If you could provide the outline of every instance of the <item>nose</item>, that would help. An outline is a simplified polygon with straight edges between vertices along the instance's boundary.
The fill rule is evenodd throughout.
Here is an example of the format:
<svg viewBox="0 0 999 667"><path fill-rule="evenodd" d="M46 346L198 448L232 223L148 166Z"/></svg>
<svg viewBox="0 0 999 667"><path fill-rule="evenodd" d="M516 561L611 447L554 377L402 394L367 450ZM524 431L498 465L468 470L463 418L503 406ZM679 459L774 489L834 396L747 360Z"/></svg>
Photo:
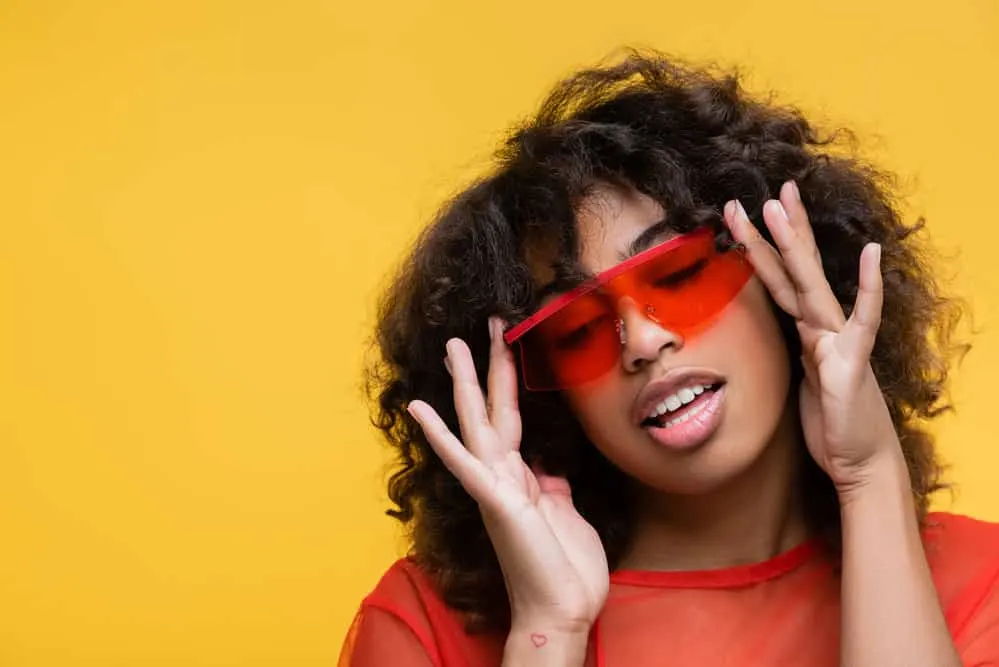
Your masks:
<svg viewBox="0 0 999 667"><path fill-rule="evenodd" d="M657 360L663 351L668 348L680 349L684 343L682 337L666 328L654 319L638 304L630 298L620 300L618 309L620 321L622 349L621 362L625 371L631 373L639 371L649 363Z"/></svg>

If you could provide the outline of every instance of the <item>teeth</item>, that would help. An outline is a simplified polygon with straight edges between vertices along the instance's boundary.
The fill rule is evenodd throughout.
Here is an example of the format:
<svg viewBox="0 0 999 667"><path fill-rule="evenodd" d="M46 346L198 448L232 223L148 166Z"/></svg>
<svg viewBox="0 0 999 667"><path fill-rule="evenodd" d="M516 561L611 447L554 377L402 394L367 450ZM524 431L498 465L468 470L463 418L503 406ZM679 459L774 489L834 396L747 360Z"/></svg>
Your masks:
<svg viewBox="0 0 999 667"><path fill-rule="evenodd" d="M697 414L703 409L702 405L694 407L680 415L680 416L665 423L664 427L668 428L685 422Z"/></svg>
<svg viewBox="0 0 999 667"><path fill-rule="evenodd" d="M689 419L689 413L685 413L679 417L674 420L671 420L673 424L678 424L683 423Z"/></svg>
<svg viewBox="0 0 999 667"><path fill-rule="evenodd" d="M656 406L649 415L649 419L654 419L662 415L674 412L683 406L690 403L698 396L705 392L708 386L698 384L687 387L681 389L674 394L669 396ZM670 421L667 425L671 425L675 423L681 423L690 417L690 415L696 413L696 410L691 410L675 419Z"/></svg>

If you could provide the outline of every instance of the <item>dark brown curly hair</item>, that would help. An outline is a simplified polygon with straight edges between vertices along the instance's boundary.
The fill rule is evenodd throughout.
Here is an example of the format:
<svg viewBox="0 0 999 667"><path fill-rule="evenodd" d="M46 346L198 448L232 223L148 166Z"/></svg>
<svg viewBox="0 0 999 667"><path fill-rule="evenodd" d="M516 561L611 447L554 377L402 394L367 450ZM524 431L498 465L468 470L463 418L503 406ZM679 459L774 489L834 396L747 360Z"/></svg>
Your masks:
<svg viewBox="0 0 999 667"><path fill-rule="evenodd" d="M930 495L944 485L926 421L947 408L945 387L952 354L960 351L951 338L962 311L959 302L945 297L934 279L927 247L914 235L923 225L903 223L896 201L896 180L855 156L848 133L821 134L798 110L749 96L734 73L685 66L656 53L631 51L616 63L584 70L556 85L533 118L516 128L498 151L493 171L449 201L418 240L381 302L374 343L376 355L366 374L374 421L393 449L397 460L387 488L396 507L387 513L405 524L412 541L412 556L436 582L446 603L465 614L470 630L501 629L510 619L502 575L476 505L434 453L417 423L405 412L409 401L419 398L434 406L455 433L459 433L451 381L443 363L445 341L457 336L469 343L481 380L486 377L489 344L487 317L494 314L513 324L538 307L537 288L525 257L536 248L556 249L555 275L572 276L577 258L576 210L597 184L629 187L660 202L679 232L710 224L724 240L721 211L726 201L739 198L762 233L762 206L790 178L798 183L822 255L825 272L840 303L849 312L857 293L860 251L867 242L881 243L885 293L883 320L871 360L904 448L919 516L925 517ZM570 480L577 508L601 536L612 570L626 549L634 526L624 476L591 445L560 395L520 389L524 458ZM839 509L833 486L809 456L802 480L812 530L834 547L839 539ZM800 375L798 342L793 320L778 312L798 382Z"/></svg>

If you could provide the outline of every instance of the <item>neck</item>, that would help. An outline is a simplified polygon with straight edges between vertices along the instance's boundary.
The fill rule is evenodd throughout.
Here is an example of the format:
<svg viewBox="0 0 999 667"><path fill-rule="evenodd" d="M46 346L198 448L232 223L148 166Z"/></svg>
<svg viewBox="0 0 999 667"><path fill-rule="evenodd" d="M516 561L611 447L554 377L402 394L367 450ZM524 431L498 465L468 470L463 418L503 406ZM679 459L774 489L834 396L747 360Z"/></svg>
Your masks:
<svg viewBox="0 0 999 667"><path fill-rule="evenodd" d="M799 483L802 457L807 455L800 439L796 410L787 409L774 438L761 455L747 470L722 486L706 494L690 495L667 494L649 489L638 491L637 506L643 508L637 519L633 542L619 566L623 569L662 570L698 570L722 568L764 561L799 544L808 537Z"/></svg>

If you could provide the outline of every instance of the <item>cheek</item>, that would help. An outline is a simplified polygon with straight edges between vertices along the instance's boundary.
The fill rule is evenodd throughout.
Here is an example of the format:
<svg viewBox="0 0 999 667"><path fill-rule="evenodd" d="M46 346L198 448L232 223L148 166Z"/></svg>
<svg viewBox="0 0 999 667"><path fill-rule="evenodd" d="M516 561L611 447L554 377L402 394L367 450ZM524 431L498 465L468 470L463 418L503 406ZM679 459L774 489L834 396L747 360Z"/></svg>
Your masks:
<svg viewBox="0 0 999 667"><path fill-rule="evenodd" d="M782 405L788 391L790 380L790 368L789 349L779 324L773 304L763 285L754 279L737 299L724 327L727 333L726 340L718 342L730 357L733 370L738 369L743 382L759 392L758 396L768 396L780 398L777 404Z"/></svg>
<svg viewBox="0 0 999 667"><path fill-rule="evenodd" d="M620 420L622 416L627 414L627 408L624 404L627 398L627 392L622 384L612 377L600 382L596 382L583 389L565 390L564 395L569 405L579 421L592 436L594 431L599 432L607 428L612 428L615 420Z"/></svg>

